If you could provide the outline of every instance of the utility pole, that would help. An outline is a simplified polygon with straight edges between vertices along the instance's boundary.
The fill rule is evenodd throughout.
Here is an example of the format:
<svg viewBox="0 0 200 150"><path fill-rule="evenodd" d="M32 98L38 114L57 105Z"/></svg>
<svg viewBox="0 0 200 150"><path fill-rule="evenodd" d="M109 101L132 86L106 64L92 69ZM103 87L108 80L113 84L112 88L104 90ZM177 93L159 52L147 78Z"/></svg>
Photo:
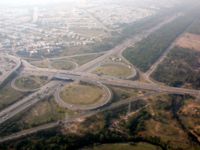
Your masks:
<svg viewBox="0 0 200 150"><path fill-rule="evenodd" d="M131 111L131 102L129 102L128 107L127 116Z"/></svg>

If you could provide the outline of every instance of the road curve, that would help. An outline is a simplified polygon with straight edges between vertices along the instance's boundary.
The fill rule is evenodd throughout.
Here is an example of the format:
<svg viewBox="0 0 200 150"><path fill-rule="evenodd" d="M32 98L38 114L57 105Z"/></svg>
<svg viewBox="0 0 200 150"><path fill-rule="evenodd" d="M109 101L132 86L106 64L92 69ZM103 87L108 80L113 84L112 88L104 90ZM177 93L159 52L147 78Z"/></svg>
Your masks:
<svg viewBox="0 0 200 150"><path fill-rule="evenodd" d="M15 62L16 64L16 66L11 70L7 73L5 75L1 76L0 82L0 86L5 82L8 77L9 77L16 71L20 68L22 63L20 58L10 55L2 53L0 55L9 59Z"/></svg>
<svg viewBox="0 0 200 150"><path fill-rule="evenodd" d="M112 100L113 95L111 90L106 86L101 83L88 81L86 83L92 84L97 86L101 88L104 92L106 94L104 94L102 99L103 99L102 101L94 103L95 104L85 105L81 105L68 103L62 100L62 98L60 96L60 92L62 91L61 86L58 86L54 95L55 99L55 100L60 107L63 107L71 110L78 111L86 111L98 109L100 107L102 107L107 104Z"/></svg>
<svg viewBox="0 0 200 150"><path fill-rule="evenodd" d="M51 75L60 74L67 79L70 78L74 80L91 81L96 82L100 82L107 85L110 85L122 87L126 87L139 89L143 89L152 91L163 92L167 92L173 94L190 94L195 96L199 96L200 94L200 90L182 88L172 87L163 85L159 85L155 83L145 83L137 81L125 80L121 79L111 78L100 76L94 74L81 72L69 71L48 70L48 71L40 69L36 70L28 69L25 71L29 71L35 73L39 72L37 73L43 74L41 73L47 74L47 73Z"/></svg>
<svg viewBox="0 0 200 150"><path fill-rule="evenodd" d="M74 70L77 71L85 72L87 71L94 67L99 65L102 61L110 56L115 54L120 55L121 55L124 50L131 46L132 46L148 36L149 35L156 30L160 28L164 25L172 21L176 18L180 16L180 14L179 14L168 18L156 26L150 29L148 29L138 34L137 34L126 40L117 46L110 50L108 52L94 60L91 61L83 65L76 69Z"/></svg>
<svg viewBox="0 0 200 150"><path fill-rule="evenodd" d="M155 96L161 93L157 93L153 92L154 93L146 93L145 95L136 97L131 97L125 100L116 102L112 104L97 110L89 111L85 112L81 114L76 115L70 118L67 118L67 119L54 122L46 124L36 127L29 129L24 130L4 137L0 137L0 143L2 143L13 140L24 137L37 132L53 128L58 126L63 123L65 124L73 122L80 118L83 118L91 116L102 112L114 109L119 107L123 105L129 104L131 102L137 101L137 100L149 97L150 96ZM144 106L145 107L148 105Z"/></svg>
<svg viewBox="0 0 200 150"><path fill-rule="evenodd" d="M53 81L51 82L50 82L44 86L38 91L34 93L29 95L23 99L17 102L1 111L0 112L0 124L1 124L13 117L17 114L28 108L41 100L42 100L46 97L50 95L54 92L56 87L61 83L57 81Z"/></svg>

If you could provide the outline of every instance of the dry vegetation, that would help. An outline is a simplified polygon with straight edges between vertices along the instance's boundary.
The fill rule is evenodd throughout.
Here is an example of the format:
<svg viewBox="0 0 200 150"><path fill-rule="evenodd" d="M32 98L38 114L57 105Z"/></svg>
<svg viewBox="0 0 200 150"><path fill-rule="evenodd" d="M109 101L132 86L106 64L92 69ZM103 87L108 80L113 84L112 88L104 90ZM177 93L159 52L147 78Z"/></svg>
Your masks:
<svg viewBox="0 0 200 150"><path fill-rule="evenodd" d="M115 87L111 87L112 92L113 90L114 96L113 101L125 100L126 99L132 97L142 96L148 91L143 90L133 89L127 88Z"/></svg>
<svg viewBox="0 0 200 150"><path fill-rule="evenodd" d="M180 47L194 50L200 51L200 35L188 33L184 34L177 42L176 45Z"/></svg>
<svg viewBox="0 0 200 150"><path fill-rule="evenodd" d="M148 101L150 101L150 106L148 109L149 113L151 114L152 118L146 121L145 120L145 124L146 130L139 133L140 135L145 136L156 136L161 137L162 140L166 142L170 141L174 142L178 142L181 143L183 139L182 138L188 137L183 133L185 132L181 131L180 127L176 121L174 120L173 115L170 108L171 102L170 97L169 97L166 95L159 95L161 96L157 96L149 98Z"/></svg>
<svg viewBox="0 0 200 150"><path fill-rule="evenodd" d="M185 125L192 134L196 136L200 143L200 102L198 101L188 101L184 106L179 112L179 114L181 118L181 119Z"/></svg>

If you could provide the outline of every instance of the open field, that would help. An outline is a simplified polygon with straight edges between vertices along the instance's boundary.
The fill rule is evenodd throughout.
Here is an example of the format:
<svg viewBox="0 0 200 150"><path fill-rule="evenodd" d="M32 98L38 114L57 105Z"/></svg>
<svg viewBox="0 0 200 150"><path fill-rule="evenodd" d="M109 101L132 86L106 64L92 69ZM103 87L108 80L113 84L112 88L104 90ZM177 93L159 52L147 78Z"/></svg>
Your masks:
<svg viewBox="0 0 200 150"><path fill-rule="evenodd" d="M63 59L62 58L60 59L51 60L45 59L37 61L30 61L29 59L29 61L31 64L40 68L52 68L64 70L70 70L74 69L78 65L82 65L100 56L102 56L102 54L95 54L93 55L77 56L72 57Z"/></svg>
<svg viewBox="0 0 200 150"><path fill-rule="evenodd" d="M59 60L55 60L51 61L51 66L56 69L63 70L71 70L75 68L76 68L76 64L71 61L65 59L61 59Z"/></svg>
<svg viewBox="0 0 200 150"><path fill-rule="evenodd" d="M103 90L99 87L94 85L85 84L73 83L70 85L66 85L62 91L61 90L60 96L63 100L64 101L68 103L75 104L84 105L88 105L93 104L100 101L104 99L103 96L105 94Z"/></svg>
<svg viewBox="0 0 200 150"><path fill-rule="evenodd" d="M124 78L128 77L132 75L132 68L127 67L129 66L118 64L105 64L103 65L98 67L92 72L99 75L104 75L111 76L115 77Z"/></svg>
<svg viewBox="0 0 200 150"><path fill-rule="evenodd" d="M200 81L199 83L200 78L199 73L200 75L199 62L200 52L195 50L181 48L179 47L175 47L175 48L171 50L171 51L167 56L165 60L161 63L152 75L153 76L151 77L160 82L162 82L168 85L178 87L183 86L188 88L192 88L199 89L200 87Z"/></svg>
<svg viewBox="0 0 200 150"><path fill-rule="evenodd" d="M11 104L15 102L27 94L25 93L24 93L17 91L10 87L12 86L9 84L8 83L5 87L0 89L0 110L4 108L5 108Z"/></svg>
<svg viewBox="0 0 200 150"><path fill-rule="evenodd" d="M84 150L88 150L160 150L162 149L158 147L147 143L144 143L140 142L142 143L137 143L133 145L129 144L105 144L98 146L94 147L91 149L90 149L89 148Z"/></svg>
<svg viewBox="0 0 200 150"><path fill-rule="evenodd" d="M190 49L200 51L200 35L188 33L184 34L177 42L176 45L179 47Z"/></svg>
<svg viewBox="0 0 200 150"><path fill-rule="evenodd" d="M81 56L77 56L72 58L72 60L76 62L78 65L82 65L95 59L98 57L102 56L102 54L95 54L95 55Z"/></svg>
<svg viewBox="0 0 200 150"><path fill-rule="evenodd" d="M33 90L39 88L44 85L44 84L48 82L48 77L44 76L22 76L24 77L17 78L15 82L15 86L20 89L31 90Z"/></svg>
<svg viewBox="0 0 200 150"><path fill-rule="evenodd" d="M30 61L31 64L37 67L42 68L48 68L49 66L50 65L48 60L46 59L38 61Z"/></svg>

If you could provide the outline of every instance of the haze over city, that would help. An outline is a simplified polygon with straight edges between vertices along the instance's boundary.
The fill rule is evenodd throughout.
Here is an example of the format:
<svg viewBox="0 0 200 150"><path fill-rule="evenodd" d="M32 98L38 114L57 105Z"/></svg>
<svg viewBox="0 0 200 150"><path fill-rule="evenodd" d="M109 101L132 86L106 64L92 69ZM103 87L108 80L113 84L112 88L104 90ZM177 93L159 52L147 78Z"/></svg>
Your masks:
<svg viewBox="0 0 200 150"><path fill-rule="evenodd" d="M135 150L200 150L200 144L200 10L200 2L196 0L41 0L0 0L0 137L0 149L5 150L37 150L41 149L46 150Z"/></svg>

